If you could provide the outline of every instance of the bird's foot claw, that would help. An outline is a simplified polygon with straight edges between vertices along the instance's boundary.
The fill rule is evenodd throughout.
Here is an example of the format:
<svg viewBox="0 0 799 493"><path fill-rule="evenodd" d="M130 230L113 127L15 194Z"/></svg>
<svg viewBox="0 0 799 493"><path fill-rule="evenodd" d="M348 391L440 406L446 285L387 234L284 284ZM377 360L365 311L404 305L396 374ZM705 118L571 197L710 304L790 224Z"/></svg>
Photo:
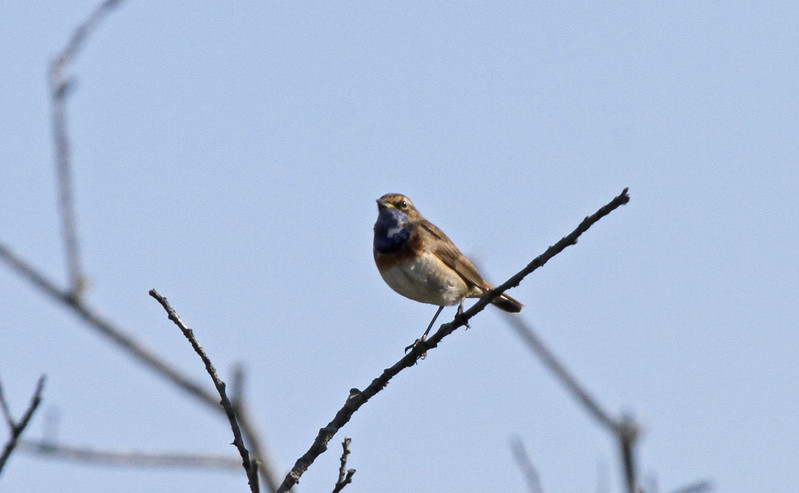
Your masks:
<svg viewBox="0 0 799 493"><path fill-rule="evenodd" d="M425 339L423 336L422 338L416 339L413 344L410 345L405 348L405 353L409 352L411 350L417 346L419 344L425 340Z"/></svg>
<svg viewBox="0 0 799 493"><path fill-rule="evenodd" d="M418 345L426 340L424 336L420 338L415 340L413 344L410 345L405 348L405 352L406 354L411 350L415 348ZM426 357L426 352L424 352L420 357L421 359L425 359Z"/></svg>

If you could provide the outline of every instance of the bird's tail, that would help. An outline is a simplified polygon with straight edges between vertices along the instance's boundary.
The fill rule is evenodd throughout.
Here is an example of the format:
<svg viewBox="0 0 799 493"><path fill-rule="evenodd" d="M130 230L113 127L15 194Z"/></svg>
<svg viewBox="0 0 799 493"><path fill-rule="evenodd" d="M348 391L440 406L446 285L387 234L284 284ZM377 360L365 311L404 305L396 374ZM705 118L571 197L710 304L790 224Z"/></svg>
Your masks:
<svg viewBox="0 0 799 493"><path fill-rule="evenodd" d="M523 307L521 303L508 295L504 293L502 295L496 298L492 302L492 304L505 311L513 313L517 313L521 311Z"/></svg>

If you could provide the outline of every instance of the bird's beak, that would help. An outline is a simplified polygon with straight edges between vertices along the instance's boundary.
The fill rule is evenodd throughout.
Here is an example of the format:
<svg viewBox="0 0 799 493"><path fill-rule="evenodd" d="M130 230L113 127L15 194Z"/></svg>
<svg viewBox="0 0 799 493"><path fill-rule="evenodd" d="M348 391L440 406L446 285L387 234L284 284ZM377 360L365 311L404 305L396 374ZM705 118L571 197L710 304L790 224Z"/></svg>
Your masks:
<svg viewBox="0 0 799 493"><path fill-rule="evenodd" d="M376 200L378 207L378 209L381 210L394 207L394 205L382 199L378 199Z"/></svg>

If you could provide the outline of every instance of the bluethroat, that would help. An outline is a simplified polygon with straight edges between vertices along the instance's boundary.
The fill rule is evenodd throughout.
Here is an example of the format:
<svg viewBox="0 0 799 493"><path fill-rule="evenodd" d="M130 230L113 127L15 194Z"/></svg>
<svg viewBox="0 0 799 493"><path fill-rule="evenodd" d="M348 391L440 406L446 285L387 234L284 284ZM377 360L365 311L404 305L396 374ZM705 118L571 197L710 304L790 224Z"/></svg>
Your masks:
<svg viewBox="0 0 799 493"><path fill-rule="evenodd" d="M407 196L392 193L384 195L377 200L378 217L374 227L373 253L376 265L384 281L396 292L415 301L440 306L421 339L426 337L437 317L445 306L459 305L457 313L461 313L464 298L478 298L493 286L484 280L470 260L462 254L452 241L437 227L422 216ZM493 301L494 305L508 312L519 313L524 305L504 293Z"/></svg>

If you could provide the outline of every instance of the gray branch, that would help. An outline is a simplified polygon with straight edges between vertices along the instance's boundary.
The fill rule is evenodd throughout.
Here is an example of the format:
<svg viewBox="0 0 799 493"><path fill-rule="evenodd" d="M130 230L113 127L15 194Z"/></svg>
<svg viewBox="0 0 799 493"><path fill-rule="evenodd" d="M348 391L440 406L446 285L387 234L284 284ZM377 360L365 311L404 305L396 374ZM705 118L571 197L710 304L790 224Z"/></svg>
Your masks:
<svg viewBox="0 0 799 493"><path fill-rule="evenodd" d="M77 229L77 223L73 197L70 143L67 128L66 105L68 95L73 84L67 77L67 71L71 63L79 53L89 35L94 31L101 21L112 9L120 4L122 0L106 0L97 6L84 22L75 29L67 44L51 64L49 70L52 122L52 129L56 152L56 168L60 216L71 295L76 298L80 297L85 286L85 278L82 271Z"/></svg>
<svg viewBox="0 0 799 493"><path fill-rule="evenodd" d="M514 437L511 441L511 447L514 458L522 472L528 487L529 493L543 493L543 490L540 481L539 475L528 455L523 443L518 437Z"/></svg>
<svg viewBox="0 0 799 493"><path fill-rule="evenodd" d="M178 452L166 453L158 453L127 450L111 450L43 441L21 440L18 445L18 450L26 453L59 459L67 461L118 466L164 468L190 468L217 469L229 471L240 471L242 461L233 457L210 454L182 453Z"/></svg>
<svg viewBox="0 0 799 493"><path fill-rule="evenodd" d="M44 385L45 377L43 374L39 379L30 403L27 409L19 421L15 421L11 415L10 409L2 391L2 387L0 384L0 403L8 425L9 425L10 436L0 455L0 472L1 472L12 453L18 444L21 435L41 402L41 395Z"/></svg>
<svg viewBox="0 0 799 493"><path fill-rule="evenodd" d="M625 482L628 493L638 493L637 467L635 461L635 447L639 432L639 426L631 416L623 416L618 419L614 418L603 407L567 369L526 322L520 317L505 316L507 321L533 352L552 373L561 384L581 405L586 412L599 423L601 427L611 434L618 443Z"/></svg>

